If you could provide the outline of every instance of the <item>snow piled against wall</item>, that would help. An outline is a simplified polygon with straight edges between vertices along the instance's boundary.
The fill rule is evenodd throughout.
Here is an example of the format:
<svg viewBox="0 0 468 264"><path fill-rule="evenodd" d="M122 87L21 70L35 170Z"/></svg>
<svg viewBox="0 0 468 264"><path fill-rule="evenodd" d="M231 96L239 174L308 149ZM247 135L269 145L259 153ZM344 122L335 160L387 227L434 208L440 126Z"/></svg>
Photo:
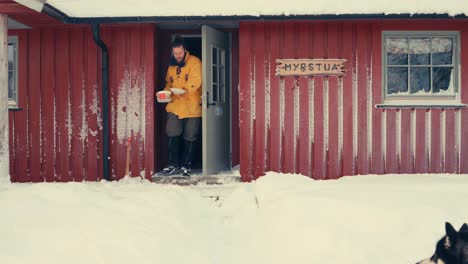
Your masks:
<svg viewBox="0 0 468 264"><path fill-rule="evenodd" d="M451 15L468 14L468 1L460 0L415 0L411 1L403 0L356 0L352 1L346 0L293 0L289 1L275 0L240 0L236 1L228 0L205 0L193 1L189 0L167 1L141 0L102 0L98 1L92 0L47 0L48 3L70 16L79 17L105 17L128 16L222 16L245 15L255 16L264 15L318 15L325 14L329 15L338 14L378 14L382 13L389 14L447 14Z"/></svg>

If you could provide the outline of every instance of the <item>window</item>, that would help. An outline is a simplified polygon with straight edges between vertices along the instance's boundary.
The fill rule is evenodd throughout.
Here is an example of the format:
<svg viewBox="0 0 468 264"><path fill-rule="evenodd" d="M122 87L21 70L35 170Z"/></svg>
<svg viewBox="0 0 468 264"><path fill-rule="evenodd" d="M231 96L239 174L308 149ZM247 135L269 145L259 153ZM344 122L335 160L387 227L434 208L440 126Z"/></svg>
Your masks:
<svg viewBox="0 0 468 264"><path fill-rule="evenodd" d="M425 32L403 31L383 32L383 49L384 53L383 60L383 71L384 93L385 103L410 104L454 104L459 103L458 86L459 36L458 32Z"/></svg>
<svg viewBox="0 0 468 264"><path fill-rule="evenodd" d="M18 48L18 41L17 37L8 37L8 104L9 108L18 108L18 81L17 83L18 77L18 56L17 52Z"/></svg>
<svg viewBox="0 0 468 264"><path fill-rule="evenodd" d="M216 47L212 47L212 91L211 96L212 94L211 101L214 102L225 102L225 50L221 48Z"/></svg>

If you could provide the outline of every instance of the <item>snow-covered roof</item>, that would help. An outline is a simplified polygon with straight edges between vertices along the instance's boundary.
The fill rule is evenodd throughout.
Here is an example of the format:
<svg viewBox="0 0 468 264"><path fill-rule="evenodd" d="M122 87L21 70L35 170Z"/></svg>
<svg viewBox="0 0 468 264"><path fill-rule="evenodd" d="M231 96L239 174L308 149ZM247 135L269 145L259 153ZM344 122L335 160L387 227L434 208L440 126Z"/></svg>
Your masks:
<svg viewBox="0 0 468 264"><path fill-rule="evenodd" d="M105 17L168 16L278 16L301 15L328 15L385 14L447 14L451 16L460 15L468 15L468 0L462 0L384 0L258 0L178 0L174 1L160 0L47 0L46 2L71 17ZM17 0L21 2L41 2L41 0Z"/></svg>

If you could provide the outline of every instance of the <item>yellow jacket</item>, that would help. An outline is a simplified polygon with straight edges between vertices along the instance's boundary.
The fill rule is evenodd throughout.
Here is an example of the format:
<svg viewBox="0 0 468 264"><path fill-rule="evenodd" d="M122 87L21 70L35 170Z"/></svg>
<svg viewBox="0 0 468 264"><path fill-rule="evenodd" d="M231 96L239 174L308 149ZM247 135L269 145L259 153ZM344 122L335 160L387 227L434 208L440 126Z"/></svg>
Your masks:
<svg viewBox="0 0 468 264"><path fill-rule="evenodd" d="M179 118L202 117L201 96L202 88L201 90L202 78L201 76L202 72L201 67L202 67L200 59L192 55L191 56L187 50L185 60L185 66L181 67L181 71L177 75L177 70L178 66L169 66L166 75L166 86L163 90L170 91L170 88L179 88L187 90L184 94L180 95L172 94L172 101L167 104L166 111L176 114Z"/></svg>

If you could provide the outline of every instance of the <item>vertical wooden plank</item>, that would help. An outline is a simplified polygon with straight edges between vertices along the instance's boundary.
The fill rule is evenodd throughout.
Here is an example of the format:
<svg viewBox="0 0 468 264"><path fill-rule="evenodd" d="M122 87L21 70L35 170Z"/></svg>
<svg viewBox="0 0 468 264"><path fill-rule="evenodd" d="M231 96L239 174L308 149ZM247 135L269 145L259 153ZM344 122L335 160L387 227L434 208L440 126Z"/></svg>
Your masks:
<svg viewBox="0 0 468 264"><path fill-rule="evenodd" d="M43 115L41 117L42 121L43 139L43 155L42 162L45 181L50 182L55 181L55 127L54 123L55 103L54 61L55 49L55 35L53 29L47 29L43 31L41 42L41 85L42 111Z"/></svg>
<svg viewBox="0 0 468 264"><path fill-rule="evenodd" d="M108 97L109 104L108 106L109 120L108 127L110 135L108 140L109 144L109 176L110 180L118 180L117 173L117 169L118 159L116 155L117 143L118 140L117 137L116 123L117 119L117 94L119 82L117 80L117 57L119 56L119 52L118 48L119 42L117 35L117 30L108 26L106 35L108 38L105 43L108 43L109 57L109 67L108 80L109 84Z"/></svg>
<svg viewBox="0 0 468 264"><path fill-rule="evenodd" d="M444 160L445 168L444 172L451 173L457 173L457 161L456 157L457 153L456 142L456 138L457 132L456 134L455 117L455 111L457 110L451 109L445 109L446 115L445 138L445 142L442 142L442 144L445 144L445 158Z"/></svg>
<svg viewBox="0 0 468 264"><path fill-rule="evenodd" d="M416 109L416 125L415 123L416 129L416 138L414 158L415 173L426 173L428 170L427 164L428 164L426 148L426 134L430 131L426 131L426 123L425 119L426 109Z"/></svg>
<svg viewBox="0 0 468 264"><path fill-rule="evenodd" d="M309 92L309 78L303 77L299 79L299 99L300 97L299 104L300 109L299 114L299 141L297 146L298 150L298 157L296 158L299 162L298 172L303 175L311 176L309 169L310 162L309 157L310 156L309 149L310 142L309 141L309 117L310 119L309 112L310 99ZM298 58L307 58L311 56L309 48L310 44L309 41L309 37L310 23L302 23L299 25L298 40L299 44L298 53Z"/></svg>
<svg viewBox="0 0 468 264"><path fill-rule="evenodd" d="M97 82L99 61L98 60L98 49L93 39L91 30L89 28L84 31L84 44L85 66L86 104L86 122L88 126L87 137L87 148L85 149L86 157L86 181L98 181L98 162L102 162L102 157L98 153L98 148L97 144L98 140L102 135L101 131L98 128L98 118L100 121L102 112L97 109L99 109L101 97L98 96L98 92L99 86Z"/></svg>
<svg viewBox="0 0 468 264"><path fill-rule="evenodd" d="M270 51L270 100L271 107L270 116L270 123L269 152L269 162L268 166L269 170L279 172L280 170L280 120L279 115L280 95L280 87L279 89L280 78L275 74L276 64L275 60L280 58L280 40L282 37L280 34L278 22L269 23L268 29L270 33L270 40L268 44ZM243 52L242 46L239 51ZM241 61L240 65L244 65L242 61ZM240 139L244 139L242 135ZM242 82L242 75L240 79ZM244 69L244 66L240 67ZM242 111L241 107L240 111Z"/></svg>
<svg viewBox="0 0 468 264"><path fill-rule="evenodd" d="M346 65L346 71L343 80L343 96L342 100L343 106L343 144L341 156L342 162L342 175L354 175L354 169L353 161L354 163L353 144L353 108L358 106L353 105L353 74L356 63L356 43L354 27L352 23L344 23L343 28L343 58L347 60Z"/></svg>
<svg viewBox="0 0 468 264"><path fill-rule="evenodd" d="M154 139L155 124L154 111L154 96L155 92L154 73L158 72L155 68L155 61L159 61L154 52L156 50L155 46L156 40L159 36L155 30L155 25L148 25L145 29L142 38L142 50L141 54L142 58L142 63L144 64L145 84L144 82L145 92L145 126L141 129L145 129L144 148L144 159L145 179L150 180L155 170L154 165L155 162L154 149L158 147Z"/></svg>
<svg viewBox="0 0 468 264"><path fill-rule="evenodd" d="M109 159L109 176L112 180L113 174L113 170L112 163L110 159L112 156L112 135L108 136L109 148L109 156L104 158L103 148L103 142L104 138L103 129L103 107L102 100L103 102L102 71L102 63L103 57L102 50L98 47L98 67L97 78L98 82L97 97L99 98L98 102L100 119L98 117L98 128L100 135L97 145L98 149L98 155L102 158L98 163L98 181L103 179L103 167L104 159ZM114 71L113 62L113 57L109 53L108 58L108 66L109 64L108 73L108 117L108 124L109 133L113 133L112 128L112 103L111 98L113 80L112 76ZM109 51L111 49L113 44L112 42L111 31L107 28L101 26L101 38L106 45Z"/></svg>
<svg viewBox="0 0 468 264"><path fill-rule="evenodd" d="M358 174L369 174L368 146L368 135L368 125L367 114L369 96L367 92L368 86L368 71L369 67L368 62L369 34L369 27L367 23L359 23L357 29L358 29L357 36L357 47L358 51L357 55L358 67L358 107L358 124L357 163L357 170Z"/></svg>
<svg viewBox="0 0 468 264"><path fill-rule="evenodd" d="M339 141L338 137L339 127L338 119L339 115L338 100L339 100L338 93L339 88L338 85L338 77L335 76L331 76L327 78L329 83L328 92L329 96L328 97L329 102L328 105L328 121L329 130L328 141L329 156L328 165L328 178L333 179L337 179L340 175L341 167L340 169L339 154L338 152L339 148ZM334 22L328 24L328 58L338 58L339 47L338 38L338 24Z"/></svg>
<svg viewBox="0 0 468 264"><path fill-rule="evenodd" d="M255 35L255 48L254 46L255 54L254 59L255 87L255 131L256 143L254 147L255 162L254 167L254 178L256 179L260 176L265 174L265 129L266 124L265 119L265 63L265 25L263 22L259 22L254 25Z"/></svg>
<svg viewBox="0 0 468 264"><path fill-rule="evenodd" d="M114 113L112 114L114 123L113 126L115 135L115 139L112 144L113 146L113 155L111 161L115 170L114 178L118 180L124 177L125 173L125 167L126 153L126 148L125 144L127 136L126 132L127 120L125 117L126 105L121 104L126 101L127 91L128 87L125 78L127 67L127 40L126 36L128 33L128 28L119 28L119 30L113 34L114 48L111 52L115 59L115 63L113 65L115 69L114 82L114 86L111 88L113 91L111 96L114 103L113 109Z"/></svg>
<svg viewBox="0 0 468 264"><path fill-rule="evenodd" d="M71 144L71 175L73 181L82 181L85 177L84 172L83 153L84 155L83 144L86 137L87 133L83 133L83 128L87 126L83 121L84 113L85 109L83 109L84 101L84 91L83 83L84 79L83 72L83 33L82 29L76 29L71 32L70 37L70 75L71 121L71 131L72 135Z"/></svg>
<svg viewBox="0 0 468 264"><path fill-rule="evenodd" d="M282 146L284 149L284 166L282 171L286 173L294 173L295 162L294 158L295 154L294 150L296 137L295 132L295 118L294 114L295 108L295 77L284 77L284 113L280 113L280 115L284 115L284 126L283 130L284 136L284 141ZM283 48L283 54L285 58L295 58L295 23L287 22L285 25L284 38L285 40Z"/></svg>
<svg viewBox="0 0 468 264"><path fill-rule="evenodd" d="M324 148L324 117L324 97L324 78L320 76L313 77L314 85L314 131L313 154L314 159L313 162L313 179L324 179L326 175ZM324 56L324 51L326 47L324 41L326 37L326 29L324 23L319 23L315 25L314 54L317 58Z"/></svg>
<svg viewBox="0 0 468 264"><path fill-rule="evenodd" d="M398 173L398 162L396 152L396 112L400 110L388 109L390 110L386 110L386 119L387 117L386 124L386 160L385 173Z"/></svg>
<svg viewBox="0 0 468 264"><path fill-rule="evenodd" d="M242 65L239 71L240 77L239 89L240 111L240 138L242 139L240 142L240 169L242 181L252 181L252 167L251 160L252 156L251 149L252 145L251 132L251 90L250 78L251 80L252 65L250 65L250 59L252 55L251 48L251 24L246 22L241 22L239 32L240 54L240 65Z"/></svg>
<svg viewBox="0 0 468 264"><path fill-rule="evenodd" d="M372 67L371 71L372 81L372 113L371 111L372 119L372 142L371 165L371 174L384 174L384 162L381 141L382 143L382 110L374 107L377 104L383 102L382 91L382 68L381 70L382 62L382 58L381 51L382 53L381 25L377 23L372 25Z"/></svg>
<svg viewBox="0 0 468 264"><path fill-rule="evenodd" d="M232 115L231 113L232 143L232 147L231 151L232 155L232 166L235 166L239 164L239 144L240 140L239 135L239 96L238 92L239 82L239 75L238 71L239 67L239 38L238 31L236 28L231 34L231 56L232 60L231 64L232 68L231 95L231 106ZM267 157L267 159L266 165L270 164ZM269 137L267 135L267 143L268 145ZM268 43L266 43L266 47L268 50ZM267 152L269 149L269 144L267 147ZM268 151L267 156L268 158Z"/></svg>
<svg viewBox="0 0 468 264"><path fill-rule="evenodd" d="M461 139L460 150L460 163L459 173L468 173L468 162L463 162L468 160L468 109L461 109L461 128L460 135ZM460 53L461 65L462 65L460 73L461 82L460 82L462 86L458 89L461 91L461 103L468 104L468 92L464 92L468 89L468 52L466 52L466 49L462 49L462 52ZM465 25L460 33L460 43L468 43L468 26Z"/></svg>
<svg viewBox="0 0 468 264"><path fill-rule="evenodd" d="M141 130L142 129L140 120L144 116L141 110L141 105L143 99L142 88L142 80L143 76L142 67L140 59L142 35L141 27L131 28L128 50L129 48L130 70L130 75L131 77L129 91L130 98L127 101L127 128L129 133L128 136L131 137L131 176L133 177L140 176L140 172L143 170L140 162ZM141 103L137 106L133 105L137 102Z"/></svg>
<svg viewBox="0 0 468 264"><path fill-rule="evenodd" d="M27 31L18 32L18 106L24 110L15 112L15 167L15 182L27 182L31 181L29 172L29 158L28 151L29 153L28 130L28 113L27 109L28 105L28 85L29 81L28 70L28 64L29 50L28 46L29 40L29 36Z"/></svg>
<svg viewBox="0 0 468 264"><path fill-rule="evenodd" d="M70 91L69 80L69 31L65 29L56 31L55 60L55 77L56 91L57 131L58 129L57 142L56 157L59 168L57 171L57 180L61 182L66 182L70 181L70 142L71 138L69 125L70 119L70 107L69 95Z"/></svg>
<svg viewBox="0 0 468 264"><path fill-rule="evenodd" d="M2 104L0 107L0 139L2 140L0 144L0 148L1 158L8 159L8 164L6 164L1 169L0 173L2 173L1 178L11 176L10 171L12 159L10 148L11 150L14 146L9 142L12 142L9 129L10 119L9 121L8 98L8 82L8 35L8 18L6 14L0 14L0 86L2 89L0 92L0 99ZM7 179L11 181L11 178Z"/></svg>
<svg viewBox="0 0 468 264"><path fill-rule="evenodd" d="M411 148L411 113L412 109L401 109L401 132L396 133L400 133L401 143L400 162L399 160L400 166L400 173L413 173L412 167Z"/></svg>
<svg viewBox="0 0 468 264"><path fill-rule="evenodd" d="M441 109L431 109L431 144L430 173L442 173L442 166L441 143Z"/></svg>
<svg viewBox="0 0 468 264"><path fill-rule="evenodd" d="M40 68L41 64L40 51L40 46L41 32L38 30L33 30L30 32L29 45L29 56L28 65L29 81L28 85L30 98L29 99L29 144L30 156L29 165L31 173L31 182L39 182L43 181L43 176L41 168L41 154L42 150L41 137L41 113L40 109L41 105L41 89L40 85L41 83Z"/></svg>

